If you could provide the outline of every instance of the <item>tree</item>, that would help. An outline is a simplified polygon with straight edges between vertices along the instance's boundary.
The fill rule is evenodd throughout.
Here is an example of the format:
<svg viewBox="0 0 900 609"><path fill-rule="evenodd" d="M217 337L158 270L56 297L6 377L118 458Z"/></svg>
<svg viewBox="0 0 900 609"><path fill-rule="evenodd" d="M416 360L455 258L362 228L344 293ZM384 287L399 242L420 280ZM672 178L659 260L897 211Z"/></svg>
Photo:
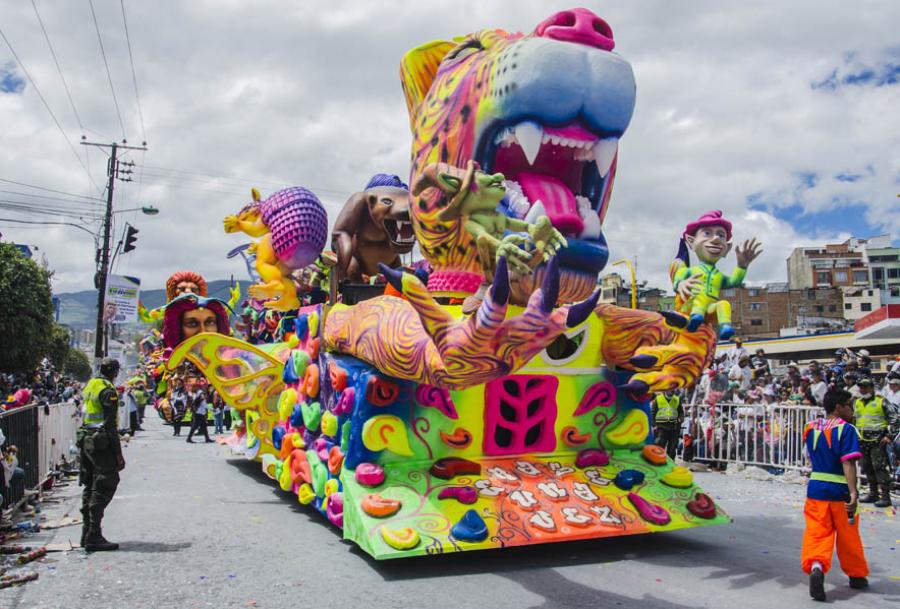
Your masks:
<svg viewBox="0 0 900 609"><path fill-rule="evenodd" d="M12 244L0 242L0 313L0 371L12 373L33 371L48 351L50 343L51 329L54 324L49 272L27 257Z"/></svg>
<svg viewBox="0 0 900 609"><path fill-rule="evenodd" d="M68 329L58 324L54 324L51 329L50 338L46 355L57 370L61 370L66 362L70 347L70 334Z"/></svg>
<svg viewBox="0 0 900 609"><path fill-rule="evenodd" d="M92 374L92 370L90 360L84 352L78 349L69 349L62 369L64 374L70 375L82 382L89 380Z"/></svg>

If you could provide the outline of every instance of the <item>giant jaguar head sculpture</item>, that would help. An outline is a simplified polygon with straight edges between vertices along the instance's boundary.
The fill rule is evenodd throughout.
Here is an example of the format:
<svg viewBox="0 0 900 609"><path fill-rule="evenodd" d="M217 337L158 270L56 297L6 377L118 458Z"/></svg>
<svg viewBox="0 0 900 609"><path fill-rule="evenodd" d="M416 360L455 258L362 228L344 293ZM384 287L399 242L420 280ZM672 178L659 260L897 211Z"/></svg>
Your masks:
<svg viewBox="0 0 900 609"><path fill-rule="evenodd" d="M508 193L499 207L503 212L529 221L546 214L569 243L560 253L561 280L560 299L569 301L585 298L596 286L597 275L607 262L608 252L601 227L609 202L616 169L618 142L629 124L635 104L635 82L630 64L612 51L615 45L611 28L604 20L585 8L558 12L539 24L529 35L511 34L501 30L484 30L450 41L434 41L407 52L402 61L401 73L413 135L411 181L413 184L429 163L442 162L463 168L473 158L486 173L503 172ZM427 286L434 293L456 295L474 292L482 280L476 249L461 220L444 221L438 216L447 202L439 189L430 189L413 200L413 220L421 250L434 269ZM513 300L523 302L542 279L542 266L534 274L513 278Z"/></svg>

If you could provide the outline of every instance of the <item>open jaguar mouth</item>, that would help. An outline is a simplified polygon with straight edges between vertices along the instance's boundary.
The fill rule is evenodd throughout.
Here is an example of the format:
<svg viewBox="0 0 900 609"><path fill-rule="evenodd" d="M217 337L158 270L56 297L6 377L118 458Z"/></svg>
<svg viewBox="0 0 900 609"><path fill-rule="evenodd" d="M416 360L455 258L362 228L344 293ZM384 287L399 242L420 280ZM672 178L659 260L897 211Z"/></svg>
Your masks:
<svg viewBox="0 0 900 609"><path fill-rule="evenodd" d="M412 222L408 220L400 220L389 218L383 220L384 228L392 244L399 247L410 247L414 245L415 241L415 235Z"/></svg>
<svg viewBox="0 0 900 609"><path fill-rule="evenodd" d="M543 215L548 216L555 227L567 238L587 240L601 240L599 217L597 213L617 150L618 138L599 135L576 122L560 127L545 127L533 121L524 121L511 125L500 125L486 131L481 140L477 161L486 172L502 172L506 178L507 197L506 201L508 214L532 223Z"/></svg>

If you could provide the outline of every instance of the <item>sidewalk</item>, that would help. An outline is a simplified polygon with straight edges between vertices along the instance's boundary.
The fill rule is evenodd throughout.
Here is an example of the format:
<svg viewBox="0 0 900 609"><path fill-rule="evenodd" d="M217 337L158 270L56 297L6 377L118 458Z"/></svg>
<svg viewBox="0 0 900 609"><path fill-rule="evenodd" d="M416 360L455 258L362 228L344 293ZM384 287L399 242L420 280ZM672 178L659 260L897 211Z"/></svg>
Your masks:
<svg viewBox="0 0 900 609"><path fill-rule="evenodd" d="M620 606L739 608L805 606L809 601L799 562L804 487L707 473L696 473L697 479L735 519L736 524L684 532L530 547L377 563L341 539L340 532L288 494L278 491L255 464L233 457L219 444L187 444L157 419L148 416L145 427L125 450L127 469L103 525L106 537L121 544L121 551L86 555L82 550L54 553L34 566L41 579L18 588L0 590L0 609L260 608L353 607L400 609L404 607L543 608ZM852 608L884 607L900 600L900 524L895 513L868 509L862 515L863 537L873 574L871 592L851 592L839 571L833 571L826 582L830 601ZM42 543L78 540L79 525L40 533ZM78 488L68 487L69 503L45 508L78 514Z"/></svg>

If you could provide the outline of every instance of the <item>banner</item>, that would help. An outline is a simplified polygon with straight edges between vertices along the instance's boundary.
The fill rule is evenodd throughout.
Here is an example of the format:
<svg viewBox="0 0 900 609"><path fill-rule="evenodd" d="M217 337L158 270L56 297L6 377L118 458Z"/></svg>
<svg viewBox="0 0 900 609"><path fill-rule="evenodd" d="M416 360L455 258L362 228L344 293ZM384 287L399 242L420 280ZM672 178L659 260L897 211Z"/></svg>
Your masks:
<svg viewBox="0 0 900 609"><path fill-rule="evenodd" d="M130 323L138 321L137 309L138 305L140 288L140 279L133 277L114 275L108 275L104 304L104 322L109 323Z"/></svg>

